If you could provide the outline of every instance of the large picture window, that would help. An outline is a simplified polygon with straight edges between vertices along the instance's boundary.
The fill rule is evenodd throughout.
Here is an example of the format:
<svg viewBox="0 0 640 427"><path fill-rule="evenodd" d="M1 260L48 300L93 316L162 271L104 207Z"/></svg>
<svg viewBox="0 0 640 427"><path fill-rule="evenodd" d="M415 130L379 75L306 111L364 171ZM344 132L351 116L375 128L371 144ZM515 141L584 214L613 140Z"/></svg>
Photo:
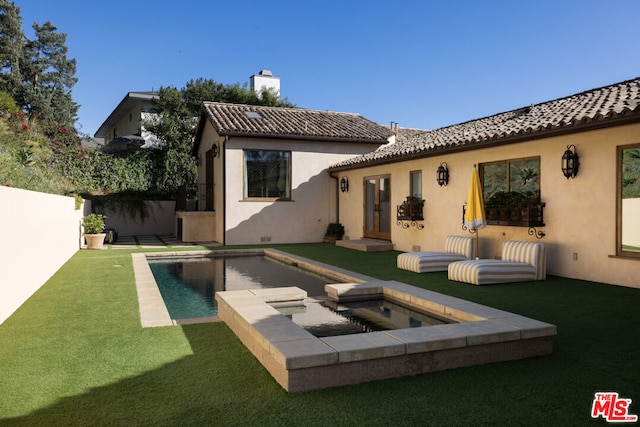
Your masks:
<svg viewBox="0 0 640 427"><path fill-rule="evenodd" d="M640 257L640 224L638 220L640 217L640 144L637 144L628 146L618 147L618 164L617 168L618 182L617 200L618 210L617 233L617 249L618 255L636 257Z"/></svg>
<svg viewBox="0 0 640 427"><path fill-rule="evenodd" d="M244 199L258 198L265 199L282 199L287 200L291 198L291 152L287 151L255 150L244 150Z"/></svg>
<svg viewBox="0 0 640 427"><path fill-rule="evenodd" d="M512 192L527 193L534 192L540 194L540 157L533 157L531 158L508 160L481 164L479 171L483 185L483 191L484 199L487 200L497 192Z"/></svg>

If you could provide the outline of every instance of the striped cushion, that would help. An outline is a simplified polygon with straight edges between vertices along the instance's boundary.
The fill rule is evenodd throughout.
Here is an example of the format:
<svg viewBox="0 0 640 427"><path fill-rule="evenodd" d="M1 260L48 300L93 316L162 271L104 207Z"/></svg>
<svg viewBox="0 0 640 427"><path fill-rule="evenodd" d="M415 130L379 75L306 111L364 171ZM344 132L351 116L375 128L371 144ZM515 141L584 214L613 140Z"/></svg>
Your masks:
<svg viewBox="0 0 640 427"><path fill-rule="evenodd" d="M419 273L427 272L446 271L449 264L453 262L475 258L475 249L474 238L462 236L447 236L445 243L445 252L414 252L399 254L397 260L397 267L403 269Z"/></svg>
<svg viewBox="0 0 640 427"><path fill-rule="evenodd" d="M518 262L486 259L480 260L472 260L456 262L449 265L448 270L448 279L477 285L529 281L536 280L535 273L535 268L530 264Z"/></svg>
<svg viewBox="0 0 640 427"><path fill-rule="evenodd" d="M544 245L538 242L508 241L503 243L502 250L502 260L520 262L524 262L530 264L534 267L536 273L535 280L544 280L546 277L546 253Z"/></svg>
<svg viewBox="0 0 640 427"><path fill-rule="evenodd" d="M451 262L466 260L467 258L461 255L445 252L411 252L409 253L403 253L397 256L397 267L403 269L419 273L441 271L446 271Z"/></svg>
<svg viewBox="0 0 640 427"><path fill-rule="evenodd" d="M495 260L489 259L462 261L450 264L448 268L448 279L478 285L488 284L541 280L546 279L546 266L545 249L543 244L534 242L508 241L503 244L502 260Z"/></svg>
<svg viewBox="0 0 640 427"><path fill-rule="evenodd" d="M468 259L475 259L476 256L475 251L475 242L473 237L457 236L450 235L452 236L447 236L445 243L445 252L453 253L461 255Z"/></svg>

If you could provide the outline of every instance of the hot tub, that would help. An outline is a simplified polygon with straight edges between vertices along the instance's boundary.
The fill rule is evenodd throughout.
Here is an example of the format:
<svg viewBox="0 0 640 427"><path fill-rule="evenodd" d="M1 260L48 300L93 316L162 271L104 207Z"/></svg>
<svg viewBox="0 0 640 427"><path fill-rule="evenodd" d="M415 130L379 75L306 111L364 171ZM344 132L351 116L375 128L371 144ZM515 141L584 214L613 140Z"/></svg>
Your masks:
<svg viewBox="0 0 640 427"><path fill-rule="evenodd" d="M305 301L307 294L297 287L220 292L216 294L218 314L282 387L289 392L298 392L404 376L410 376L447 369L540 356L551 354L557 326L508 312L394 281L373 281L359 283L326 284L327 299L338 302L380 297L455 322L439 325L317 338L278 311L273 305L295 301Z"/></svg>

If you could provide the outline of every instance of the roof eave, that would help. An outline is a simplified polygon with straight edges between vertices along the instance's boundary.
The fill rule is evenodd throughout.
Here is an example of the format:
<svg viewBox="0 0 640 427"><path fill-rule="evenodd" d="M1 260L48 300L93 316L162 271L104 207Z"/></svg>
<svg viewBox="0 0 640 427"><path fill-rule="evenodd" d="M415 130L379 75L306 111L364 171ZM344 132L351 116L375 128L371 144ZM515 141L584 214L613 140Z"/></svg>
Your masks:
<svg viewBox="0 0 640 427"><path fill-rule="evenodd" d="M617 126L621 126L640 122L640 111L635 112L603 120L593 121L543 130L531 133L509 135L501 138L479 141L466 141L416 152L391 156L387 158L375 159L360 163L335 167L329 167L328 171L332 173L358 169L368 167L401 162L411 160L432 157L454 153L512 144L552 137L578 133L600 129Z"/></svg>
<svg viewBox="0 0 640 427"><path fill-rule="evenodd" d="M378 139L356 138L351 137L329 136L300 135L298 134L258 133L239 132L227 131L219 131L219 136L256 138L270 138L277 139L317 141L330 142L343 142L358 143L378 145L386 144L390 141L386 139Z"/></svg>

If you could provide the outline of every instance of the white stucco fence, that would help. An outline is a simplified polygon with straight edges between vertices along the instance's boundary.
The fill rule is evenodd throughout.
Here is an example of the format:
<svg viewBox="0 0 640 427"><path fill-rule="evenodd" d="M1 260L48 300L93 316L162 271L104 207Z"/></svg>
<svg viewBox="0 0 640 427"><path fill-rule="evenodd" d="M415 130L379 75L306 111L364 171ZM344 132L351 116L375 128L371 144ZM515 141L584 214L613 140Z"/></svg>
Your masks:
<svg viewBox="0 0 640 427"><path fill-rule="evenodd" d="M51 277L80 247L80 227L83 209L75 210L75 198L41 193L1 186L0 194L0 325Z"/></svg>

